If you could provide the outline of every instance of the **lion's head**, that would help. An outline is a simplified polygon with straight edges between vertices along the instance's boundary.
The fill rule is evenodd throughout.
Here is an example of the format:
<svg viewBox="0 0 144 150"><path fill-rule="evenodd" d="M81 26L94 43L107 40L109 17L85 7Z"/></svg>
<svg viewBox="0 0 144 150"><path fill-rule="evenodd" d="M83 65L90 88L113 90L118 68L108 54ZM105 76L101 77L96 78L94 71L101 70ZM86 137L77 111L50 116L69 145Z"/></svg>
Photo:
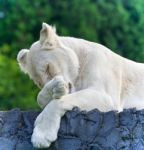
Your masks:
<svg viewBox="0 0 144 150"><path fill-rule="evenodd" d="M20 66L21 70L29 75L29 76L39 88L41 88L49 81L56 76L59 75L63 76L64 80L69 84L73 84L74 80L77 78L78 72L79 64L77 56L74 51L70 48L65 46L61 41L59 36L56 33L55 28L43 22L42 27L42 28L40 32L40 40L31 45L30 49L23 49L19 52L17 56L17 60Z"/></svg>

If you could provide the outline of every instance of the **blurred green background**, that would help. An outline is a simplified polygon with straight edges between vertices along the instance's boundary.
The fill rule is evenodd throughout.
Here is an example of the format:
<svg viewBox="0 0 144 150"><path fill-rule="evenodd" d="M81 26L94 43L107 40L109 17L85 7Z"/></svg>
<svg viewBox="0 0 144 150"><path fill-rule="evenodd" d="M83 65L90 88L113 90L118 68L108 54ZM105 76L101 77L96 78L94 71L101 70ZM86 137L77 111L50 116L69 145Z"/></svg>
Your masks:
<svg viewBox="0 0 144 150"><path fill-rule="evenodd" d="M86 39L92 41L98 42L105 45L121 55L130 59L141 62L144 62L144 0L38 0L0 0L0 109L10 109L14 107L19 107L23 109L38 109L36 101L36 96L38 92L38 88L29 80L28 76L23 74L20 70L16 61L16 56L19 50L23 48L29 48L31 44L35 41L39 39L39 31L40 31L42 22L47 22L47 23L56 25L58 34L65 36L72 36Z"/></svg>

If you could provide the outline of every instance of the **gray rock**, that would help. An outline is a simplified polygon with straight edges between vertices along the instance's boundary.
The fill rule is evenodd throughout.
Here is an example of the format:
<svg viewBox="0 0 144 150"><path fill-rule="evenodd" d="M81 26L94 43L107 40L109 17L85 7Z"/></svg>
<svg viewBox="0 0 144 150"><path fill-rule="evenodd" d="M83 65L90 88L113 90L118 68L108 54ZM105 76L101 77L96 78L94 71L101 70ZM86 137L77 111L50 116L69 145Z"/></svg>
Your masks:
<svg viewBox="0 0 144 150"><path fill-rule="evenodd" d="M129 150L144 150L144 110L138 111L134 109L125 110L121 113L113 112L113 111L105 113L100 112L96 109L89 112L81 111L80 112L78 108L74 108L73 110L66 113L62 119L57 141L53 143L49 150L122 150L120 149ZM32 145L30 141L33 128L34 121L36 117L39 113L31 111L20 111L20 109L14 109L7 112L0 112L0 150L36 150Z"/></svg>

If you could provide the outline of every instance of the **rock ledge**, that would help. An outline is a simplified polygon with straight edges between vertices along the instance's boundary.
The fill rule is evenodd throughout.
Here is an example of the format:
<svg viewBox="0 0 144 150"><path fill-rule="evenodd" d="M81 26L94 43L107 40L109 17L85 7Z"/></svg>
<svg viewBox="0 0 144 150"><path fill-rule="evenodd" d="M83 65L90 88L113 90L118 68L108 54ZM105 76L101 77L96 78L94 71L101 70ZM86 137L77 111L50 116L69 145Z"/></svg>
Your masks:
<svg viewBox="0 0 144 150"><path fill-rule="evenodd" d="M75 108L71 111L66 113L62 119L57 141L53 143L49 150L104 150L102 149L111 150L117 150L122 149L127 150L131 149L132 150L144 150L144 110L138 111L134 109L129 109L124 111L120 113L112 112L102 113L97 110L93 110L89 112L81 111L77 108ZM31 111L20 111L20 109L14 109L7 112L0 111L0 150L36 150L32 145L30 141L31 136L33 128L33 124L36 117L39 113Z"/></svg>

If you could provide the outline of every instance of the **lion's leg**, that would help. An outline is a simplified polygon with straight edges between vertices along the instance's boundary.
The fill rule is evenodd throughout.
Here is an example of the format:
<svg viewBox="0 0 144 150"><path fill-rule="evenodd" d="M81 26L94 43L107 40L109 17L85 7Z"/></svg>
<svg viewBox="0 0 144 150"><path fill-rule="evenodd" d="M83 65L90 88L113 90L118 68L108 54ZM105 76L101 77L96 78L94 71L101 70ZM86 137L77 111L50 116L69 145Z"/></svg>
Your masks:
<svg viewBox="0 0 144 150"><path fill-rule="evenodd" d="M112 110L114 110L113 104L111 99L108 95L92 90L87 89L87 90L80 91L75 93L66 95L64 96L59 100L54 100L52 101L48 104L37 118L35 122L35 126L32 137L32 142L35 147L41 148L45 147L49 147L51 143L52 142L56 140L60 124L60 120L61 118L67 110L71 110L72 108L76 106L80 108L82 110L87 110L87 111L91 110L95 108L99 109L99 110L104 112Z"/></svg>

